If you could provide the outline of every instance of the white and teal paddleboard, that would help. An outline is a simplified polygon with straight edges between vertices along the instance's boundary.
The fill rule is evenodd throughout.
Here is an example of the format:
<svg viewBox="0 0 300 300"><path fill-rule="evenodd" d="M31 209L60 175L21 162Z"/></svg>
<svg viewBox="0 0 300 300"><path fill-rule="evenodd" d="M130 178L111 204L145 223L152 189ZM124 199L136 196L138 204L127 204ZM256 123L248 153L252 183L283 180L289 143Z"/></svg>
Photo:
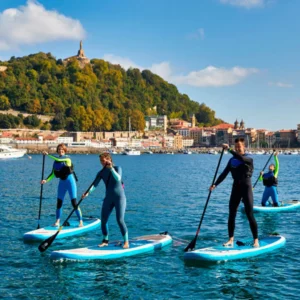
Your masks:
<svg viewBox="0 0 300 300"><path fill-rule="evenodd" d="M112 242L107 246L103 247L93 246L82 248L63 250L54 251L50 254L52 259L60 259L83 260L90 260L97 259L102 260L115 259L125 257L132 256L149 252L152 252L157 249L160 249L172 243L172 239L170 235L166 234L157 234L153 235L142 236L129 240L130 248L126 249L122 249L122 243L118 242Z"/></svg>
<svg viewBox="0 0 300 300"><path fill-rule="evenodd" d="M254 206L253 209L254 212L263 212L267 213L276 212L286 212L295 210L300 208L300 201L298 200L291 200L289 201L285 201L281 202L281 205L277 207L273 207L272 205L266 206Z"/></svg>
<svg viewBox="0 0 300 300"><path fill-rule="evenodd" d="M79 220L69 220L69 226L64 226L57 236L57 239L71 236L81 234L88 231L93 230L99 227L101 222L100 219L94 218L83 218L83 222L84 226L80 227L78 227L79 222L77 221ZM59 227L52 226L48 226L43 228L38 229L28 232L23 235L23 239L26 241L41 241L46 239L53 235L58 231Z"/></svg>
<svg viewBox="0 0 300 300"><path fill-rule="evenodd" d="M215 262L233 260L247 258L256 256L270 252L284 246L286 241L285 237L277 235L279 236L270 236L264 237L259 239L260 247L252 247L253 241L252 239L247 240L242 243L235 244L232 246L215 246L196 250L184 253L184 259L188 261L200 261ZM239 245L243 243L245 245Z"/></svg>

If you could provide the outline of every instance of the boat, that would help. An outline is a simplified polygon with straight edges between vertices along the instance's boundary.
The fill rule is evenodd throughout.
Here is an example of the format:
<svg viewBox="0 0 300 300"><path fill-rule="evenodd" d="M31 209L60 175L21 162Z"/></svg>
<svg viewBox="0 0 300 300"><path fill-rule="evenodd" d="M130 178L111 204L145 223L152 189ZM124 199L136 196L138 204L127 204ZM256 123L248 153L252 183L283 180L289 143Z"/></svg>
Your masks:
<svg viewBox="0 0 300 300"><path fill-rule="evenodd" d="M24 156L27 152L27 150L25 149L20 149L12 148L11 146L1 145L0 146L0 159L1 159L20 158Z"/></svg>
<svg viewBox="0 0 300 300"><path fill-rule="evenodd" d="M124 249L121 242L117 242L119 241L109 243L109 245L104 247L99 247L98 245L90 246L83 248L78 248L74 249L53 251L50 257L53 259L60 259L83 260L89 260L96 259L100 260L104 259L106 260L132 256L154 251L155 250L160 249L172 243L172 239L170 235L164 233L162 234L158 234L142 236L134 238L129 240L130 247L128 249Z"/></svg>
<svg viewBox="0 0 300 300"><path fill-rule="evenodd" d="M141 152L138 150L137 150L130 148L130 149L128 148L124 150L123 155L141 155Z"/></svg>
<svg viewBox="0 0 300 300"><path fill-rule="evenodd" d="M184 150L183 153L184 154L192 154L192 152L188 150Z"/></svg>
<svg viewBox="0 0 300 300"><path fill-rule="evenodd" d="M282 201L280 206L276 207L272 206L273 205L265 206L253 206L253 211L255 212L268 213L283 212L292 211L300 208L300 201L298 200L292 200L288 201Z"/></svg>
<svg viewBox="0 0 300 300"><path fill-rule="evenodd" d="M152 154L154 153L150 150L147 150L143 153L148 154Z"/></svg>
<svg viewBox="0 0 300 300"><path fill-rule="evenodd" d="M208 152L208 154L215 155L217 155L219 153L215 150L210 149Z"/></svg>
<svg viewBox="0 0 300 300"><path fill-rule="evenodd" d="M112 155L116 155L119 153L115 150L111 150L113 149L109 150L109 153Z"/></svg>
<svg viewBox="0 0 300 300"><path fill-rule="evenodd" d="M234 245L230 246L226 246L221 245L204 248L185 253L183 258L187 261L194 261L217 262L248 258L264 254L275 250L284 246L286 242L286 240L283 236L277 235L268 236L259 238L260 247L253 247L253 239L248 239L243 242L237 241Z"/></svg>
<svg viewBox="0 0 300 300"><path fill-rule="evenodd" d="M59 233L56 238L63 238L83 233L92 230L96 229L101 226L100 225L101 221L97 218L83 218L83 222L84 226L80 227L78 227L78 220L70 220L68 226L64 226ZM50 237L56 233L58 231L59 227L52 226L48 226L43 228L42 228L31 231L28 232L23 235L23 239L26 241L42 241Z"/></svg>

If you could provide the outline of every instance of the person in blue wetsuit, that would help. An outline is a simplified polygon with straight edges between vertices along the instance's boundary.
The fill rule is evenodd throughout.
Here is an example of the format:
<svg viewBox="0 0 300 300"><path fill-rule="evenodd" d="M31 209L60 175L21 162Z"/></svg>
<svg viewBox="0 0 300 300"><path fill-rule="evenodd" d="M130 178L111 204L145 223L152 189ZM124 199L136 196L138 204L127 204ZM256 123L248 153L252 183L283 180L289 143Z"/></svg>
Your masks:
<svg viewBox="0 0 300 300"><path fill-rule="evenodd" d="M269 167L269 172L266 173L262 172L260 174L259 180L262 181L265 188L262 198L261 205L265 207L268 200L270 196L273 202L273 206L278 207L279 205L277 188L278 182L279 164L278 155L277 151L274 155L275 164L271 164Z"/></svg>
<svg viewBox="0 0 300 300"><path fill-rule="evenodd" d="M126 207L126 198L122 181L122 171L121 167L113 166L111 155L108 153L104 153L99 156L100 158L100 162L103 167L103 169L97 174L92 186L88 193L82 195L83 198L88 196L89 194L93 192L98 185L101 179L104 181L106 188L106 192L105 197L103 201L101 213L101 226L103 237L102 243L98 245L100 247L107 246L109 241L108 234L108 219L114 207L116 211L116 219L123 237L124 241L123 248L129 248L128 231L124 219Z"/></svg>
<svg viewBox="0 0 300 300"><path fill-rule="evenodd" d="M226 144L223 145L224 150L228 149L228 152L234 156L229 161L225 169L220 175L213 186L209 187L212 192L226 177L231 172L233 179L233 184L229 204L228 232L229 236L229 240L222 245L226 246L233 246L234 240L235 219L238 207L242 198L244 204L245 210L249 223L253 237L254 242L253 247L259 247L257 224L253 212L253 194L251 180L254 167L253 164L253 159L245 153L245 146L243 138L237 138L235 141L235 151Z"/></svg>
<svg viewBox="0 0 300 300"><path fill-rule="evenodd" d="M54 160L52 171L50 175L45 179L40 182L43 184L50 181L55 177L60 178L58 186L57 197L56 222L52 226L59 226L62 213L62 207L64 199L66 192L68 192L71 200L72 206L75 208L77 205L77 188L75 178L75 174L73 170L73 166L71 160L69 156L65 155L67 151L67 147L63 144L58 144L57 149L58 157L50 155L45 151L43 153L44 155L48 155L48 157ZM79 221L79 227L83 226L82 214L79 206L75 211Z"/></svg>

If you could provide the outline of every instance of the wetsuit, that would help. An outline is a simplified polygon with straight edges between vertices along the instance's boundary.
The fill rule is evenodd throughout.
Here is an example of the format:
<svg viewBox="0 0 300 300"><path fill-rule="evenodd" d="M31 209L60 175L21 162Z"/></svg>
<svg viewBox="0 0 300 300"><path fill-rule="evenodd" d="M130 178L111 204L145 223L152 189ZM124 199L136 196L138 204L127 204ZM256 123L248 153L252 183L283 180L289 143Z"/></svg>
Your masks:
<svg viewBox="0 0 300 300"><path fill-rule="evenodd" d="M241 199L243 199L245 210L250 226L252 234L254 239L258 239L258 233L257 224L253 214L253 194L252 189L251 178L253 171L253 159L246 154L242 155L239 154L230 148L229 151L233 156L229 161L225 169L220 175L215 183L215 186L219 185L226 177L230 171L233 178L233 183L232 190L230 198L229 206L229 210L228 227L229 238L234 238L235 221L237 210L240 203Z"/></svg>
<svg viewBox="0 0 300 300"><path fill-rule="evenodd" d="M128 231L124 219L125 212L126 206L126 198L121 178L122 176L122 171L121 167L114 166L113 168L105 168L98 173L91 188L89 193L93 192L98 185L101 179L103 180L106 186L106 192L102 207L101 214L101 227L103 235L103 240L108 243L108 219L114 207L116 211L116 219L125 242L128 241Z"/></svg>
<svg viewBox="0 0 300 300"><path fill-rule="evenodd" d="M56 219L60 219L62 214L62 207L65 195L67 191L68 191L73 207L75 208L77 204L76 197L77 199L77 188L73 171L72 163L70 158L67 155L56 157L57 156L47 155L54 160L53 167L51 174L46 178L47 183L55 177L60 178L58 186L57 197L57 202ZM82 220L82 214L79 206L75 211L77 216L80 221Z"/></svg>
<svg viewBox="0 0 300 300"><path fill-rule="evenodd" d="M260 181L263 181L265 188L263 195L261 205L265 207L267 202L268 200L270 196L273 202L273 206L279 206L278 195L277 188L278 182L277 177L278 179L279 165L279 161L277 156L274 156L275 164L275 168L273 173L273 171L269 171L269 172L262 175L259 178Z"/></svg>

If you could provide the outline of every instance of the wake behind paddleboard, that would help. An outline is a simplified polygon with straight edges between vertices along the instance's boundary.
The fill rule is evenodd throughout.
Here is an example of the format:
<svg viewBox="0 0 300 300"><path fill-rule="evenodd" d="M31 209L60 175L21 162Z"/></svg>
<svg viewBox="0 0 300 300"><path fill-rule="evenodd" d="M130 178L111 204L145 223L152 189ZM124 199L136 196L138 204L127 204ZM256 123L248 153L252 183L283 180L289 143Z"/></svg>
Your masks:
<svg viewBox="0 0 300 300"><path fill-rule="evenodd" d="M170 235L166 234L156 234L154 235L150 235L138 237L133 239L129 240L130 248L126 249L122 249L122 243L116 242L109 243L109 245L104 247L93 246L82 248L63 250L54 251L50 254L52 259L61 259L84 260L88 260L97 259L101 260L116 259L118 258L132 256L144 253L151 252L157 249L160 249L172 243L172 239Z"/></svg>
<svg viewBox="0 0 300 300"><path fill-rule="evenodd" d="M235 243L234 245L229 247L219 246L204 248L184 253L184 259L186 260L193 261L191 260L213 262L224 261L240 259L252 257L267 253L284 246L287 240L282 236L268 236L259 239L260 247L252 247L253 241L252 239L247 240L240 246Z"/></svg>
<svg viewBox="0 0 300 300"><path fill-rule="evenodd" d="M82 227L78 227L79 221L77 220L70 220L69 222L70 226L64 226L57 236L56 238L58 239L80 234L88 231L93 230L99 227L101 222L100 219L94 218L83 218L83 222L84 226ZM26 241L41 241L46 239L55 234L59 228L60 227L48 226L43 228L42 228L28 232L23 235L23 239Z"/></svg>

